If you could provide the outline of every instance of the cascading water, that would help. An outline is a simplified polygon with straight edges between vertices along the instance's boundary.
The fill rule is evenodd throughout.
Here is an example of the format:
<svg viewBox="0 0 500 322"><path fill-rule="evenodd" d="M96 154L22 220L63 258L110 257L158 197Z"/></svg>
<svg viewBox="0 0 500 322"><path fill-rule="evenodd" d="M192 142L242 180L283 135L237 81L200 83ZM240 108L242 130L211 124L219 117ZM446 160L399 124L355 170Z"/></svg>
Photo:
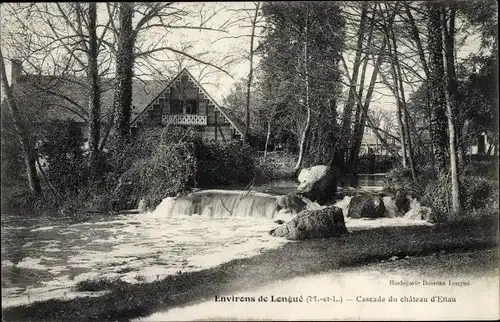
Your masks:
<svg viewBox="0 0 500 322"><path fill-rule="evenodd" d="M204 190L191 193L185 196L164 199L154 212L158 215L176 216L181 215L199 215L205 217L257 217L273 219L276 213L275 208L275 204L277 197L269 194L250 191L207 190Z"/></svg>

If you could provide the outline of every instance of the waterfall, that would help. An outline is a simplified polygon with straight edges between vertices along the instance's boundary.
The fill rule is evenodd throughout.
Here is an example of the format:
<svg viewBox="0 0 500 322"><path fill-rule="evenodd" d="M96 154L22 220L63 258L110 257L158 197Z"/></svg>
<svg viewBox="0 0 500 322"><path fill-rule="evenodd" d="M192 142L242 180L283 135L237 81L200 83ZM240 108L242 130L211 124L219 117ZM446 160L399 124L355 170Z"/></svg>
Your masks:
<svg viewBox="0 0 500 322"><path fill-rule="evenodd" d="M203 190L191 193L185 196L174 197L170 197L163 200L154 212L155 214L172 216L183 215L198 215L206 217L261 217L271 219L275 216L275 204L277 197L273 195L251 191L213 190Z"/></svg>

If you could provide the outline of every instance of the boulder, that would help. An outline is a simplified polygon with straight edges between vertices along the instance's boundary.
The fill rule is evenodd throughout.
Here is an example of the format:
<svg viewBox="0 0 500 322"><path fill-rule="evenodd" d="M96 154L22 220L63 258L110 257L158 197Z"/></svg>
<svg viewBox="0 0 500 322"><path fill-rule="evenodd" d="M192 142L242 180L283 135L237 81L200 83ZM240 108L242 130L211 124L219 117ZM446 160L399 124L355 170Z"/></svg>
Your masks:
<svg viewBox="0 0 500 322"><path fill-rule="evenodd" d="M336 175L333 168L323 165L319 165L304 169L299 173L298 178L300 183L297 189L298 193L311 200L322 203L326 203L332 201L337 189Z"/></svg>
<svg viewBox="0 0 500 322"><path fill-rule="evenodd" d="M347 234L348 232L345 225L344 217L340 208L333 206L317 210L306 210L300 213L290 221L270 231L271 236L282 237L292 240L301 240L317 238L325 238L341 236Z"/></svg>
<svg viewBox="0 0 500 322"><path fill-rule="evenodd" d="M404 216L405 219L416 220L434 221L433 220L432 213L432 209L428 207L424 206L415 206L417 207L412 207Z"/></svg>
<svg viewBox="0 0 500 322"><path fill-rule="evenodd" d="M359 195L361 196L356 196L351 199L349 206L347 217L354 218L379 218L384 216L385 210L385 206L382 198L377 195Z"/></svg>
<svg viewBox="0 0 500 322"><path fill-rule="evenodd" d="M396 209L400 212L404 214L410 210L410 205L411 201L406 190L404 189L400 189L396 191L395 197L395 201Z"/></svg>
<svg viewBox="0 0 500 322"><path fill-rule="evenodd" d="M297 214L298 213L299 213L307 208L307 203L300 197L295 193L290 193L286 195L279 196L275 204L275 210L278 211L284 211Z"/></svg>

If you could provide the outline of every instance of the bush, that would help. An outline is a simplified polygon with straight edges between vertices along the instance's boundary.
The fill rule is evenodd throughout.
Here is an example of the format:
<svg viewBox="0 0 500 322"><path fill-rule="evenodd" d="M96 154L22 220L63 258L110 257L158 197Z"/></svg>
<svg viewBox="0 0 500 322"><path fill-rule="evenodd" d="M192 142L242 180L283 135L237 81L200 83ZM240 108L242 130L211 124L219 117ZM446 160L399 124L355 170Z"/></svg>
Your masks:
<svg viewBox="0 0 500 322"><path fill-rule="evenodd" d="M191 142L178 142L180 143L161 144L153 151L152 155L143 159L136 161L132 167L122 176L122 182L131 184L131 192L140 199L144 199L148 205L155 206L165 198L175 196L180 193L182 193L193 187L197 165L197 161L195 157L195 145ZM136 206L138 201L136 200Z"/></svg>
<svg viewBox="0 0 500 322"><path fill-rule="evenodd" d="M402 190L418 199L422 205L432 208L437 221L441 222L457 218L451 218L452 208L451 183L451 179L449 174L438 174L436 179L433 176L433 171L425 167L419 172L416 183L412 179L410 169L396 168L390 171L384 180L386 188L394 192ZM498 205L498 181L474 175L466 175L462 174L460 177L460 200L463 212L466 216L470 213L478 209L488 210Z"/></svg>
<svg viewBox="0 0 500 322"><path fill-rule="evenodd" d="M76 199L83 200L83 204L77 206L85 209L106 210L121 210L135 208L142 198L149 208L153 208L161 202L164 198L184 193L197 186L205 188L244 184L251 182L254 177L255 168L251 148L242 146L240 142L224 144L220 142L204 141L199 134L193 131L179 127L167 127L162 129L154 128L145 130L137 138L127 145L115 146L107 155L107 164L110 171L105 175L100 183L94 183L88 186Z"/></svg>
<svg viewBox="0 0 500 322"><path fill-rule="evenodd" d="M49 165L46 173L49 180L58 192L66 196L73 194L86 184L89 173L89 168L86 162L83 149L84 139L81 126L77 122L71 121L55 121L48 126L44 141L40 149L41 154L45 156Z"/></svg>
<svg viewBox="0 0 500 322"><path fill-rule="evenodd" d="M385 188L390 191L395 192L402 189L407 190L413 190L414 183L412 179L411 170L407 168L397 167L390 170L386 175L383 180Z"/></svg>
<svg viewBox="0 0 500 322"><path fill-rule="evenodd" d="M460 195L462 207L466 210L473 210L494 205L498 200L498 182L483 177L473 176L466 176L462 178L460 185Z"/></svg>
<svg viewBox="0 0 500 322"><path fill-rule="evenodd" d="M290 153L282 152L268 152L265 160L262 155L255 159L256 175L260 182L266 182L277 179L288 179L293 177L295 164L297 160L296 155Z"/></svg>
<svg viewBox="0 0 500 322"><path fill-rule="evenodd" d="M205 141L203 142L198 142L197 151L198 170L196 176L196 180L199 187L206 188L235 185L247 185L254 179L255 173L255 164L252 156L255 152L247 145L243 145L239 142L234 142L225 144L214 141Z"/></svg>

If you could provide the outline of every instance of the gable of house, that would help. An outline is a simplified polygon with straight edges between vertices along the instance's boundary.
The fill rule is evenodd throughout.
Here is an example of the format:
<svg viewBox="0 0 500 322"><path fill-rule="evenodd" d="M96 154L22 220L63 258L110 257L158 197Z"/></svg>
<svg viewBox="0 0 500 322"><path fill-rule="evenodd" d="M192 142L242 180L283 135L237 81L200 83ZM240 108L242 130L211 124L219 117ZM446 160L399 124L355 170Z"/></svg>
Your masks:
<svg viewBox="0 0 500 322"><path fill-rule="evenodd" d="M176 124L197 126L205 126L205 132L214 127L211 136L217 138L217 133L223 136L220 126L226 125L232 130L243 136L243 128L230 112L218 104L192 75L187 69L183 69L149 104L132 119L131 126L136 127L148 124L151 125L165 125L172 122Z"/></svg>

